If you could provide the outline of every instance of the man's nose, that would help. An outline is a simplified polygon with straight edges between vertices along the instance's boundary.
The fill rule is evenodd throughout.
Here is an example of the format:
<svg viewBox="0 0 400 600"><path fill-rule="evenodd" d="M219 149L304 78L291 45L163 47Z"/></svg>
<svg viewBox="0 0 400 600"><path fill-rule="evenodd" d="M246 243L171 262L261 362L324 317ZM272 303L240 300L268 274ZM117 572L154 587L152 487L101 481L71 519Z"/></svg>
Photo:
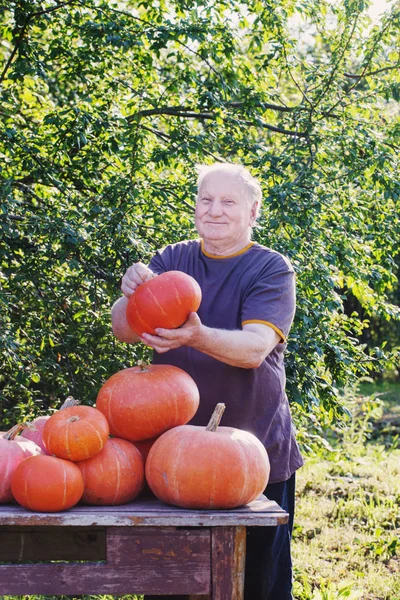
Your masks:
<svg viewBox="0 0 400 600"><path fill-rule="evenodd" d="M210 204L209 211L210 216L220 216L222 213L222 203L217 200L215 200Z"/></svg>

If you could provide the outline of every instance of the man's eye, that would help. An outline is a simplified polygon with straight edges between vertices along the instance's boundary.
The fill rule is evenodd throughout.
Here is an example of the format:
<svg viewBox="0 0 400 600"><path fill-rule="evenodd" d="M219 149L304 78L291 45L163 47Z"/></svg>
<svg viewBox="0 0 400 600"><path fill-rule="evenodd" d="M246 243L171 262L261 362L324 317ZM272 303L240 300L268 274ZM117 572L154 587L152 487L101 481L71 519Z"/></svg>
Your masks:
<svg viewBox="0 0 400 600"><path fill-rule="evenodd" d="M203 198L202 201L204 203L210 203L211 200L208 198Z"/></svg>

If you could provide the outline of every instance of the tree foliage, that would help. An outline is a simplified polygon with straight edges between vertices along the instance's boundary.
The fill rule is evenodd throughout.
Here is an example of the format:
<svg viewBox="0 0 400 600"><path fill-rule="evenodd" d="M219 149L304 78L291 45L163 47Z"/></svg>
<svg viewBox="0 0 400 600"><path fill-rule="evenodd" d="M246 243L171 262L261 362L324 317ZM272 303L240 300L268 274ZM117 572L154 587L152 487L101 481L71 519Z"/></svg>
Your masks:
<svg viewBox="0 0 400 600"><path fill-rule="evenodd" d="M114 372L133 363L147 351L139 345L129 347L114 340L110 331L110 305L119 295L119 279L132 261L147 261L157 247L194 236L193 211L197 163L225 160L245 163L260 180L264 193L264 208L254 238L288 255L297 271L298 307L287 354L289 396L306 416L325 409L334 419L343 409L336 391L341 385L382 365L382 348L368 349L358 341L370 318L398 319L399 308L387 300L396 282L395 265L399 235L399 50L400 8L395 4L375 26L369 22L365 1L283 0L276 1L196 0L70 0L11 0L1 5L0 92L1 314L1 351L0 398L3 424L57 404L69 393L92 403L102 382ZM345 314L342 305L348 294L357 298L363 313Z"/></svg>

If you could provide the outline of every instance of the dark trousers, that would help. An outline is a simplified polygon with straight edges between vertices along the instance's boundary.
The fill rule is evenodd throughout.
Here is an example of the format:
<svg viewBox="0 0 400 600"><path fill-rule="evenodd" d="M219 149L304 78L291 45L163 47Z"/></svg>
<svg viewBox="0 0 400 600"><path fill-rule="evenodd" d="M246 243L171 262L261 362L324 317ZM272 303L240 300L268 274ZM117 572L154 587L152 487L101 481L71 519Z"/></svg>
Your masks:
<svg viewBox="0 0 400 600"><path fill-rule="evenodd" d="M295 502L295 473L288 481L268 485L264 493L269 499L273 500L289 514L289 520L287 524L276 527L247 527L246 555L245 586L244 600L292 600L292 565L290 548L293 525ZM150 596L146 595L144 600L186 600L189 596Z"/></svg>

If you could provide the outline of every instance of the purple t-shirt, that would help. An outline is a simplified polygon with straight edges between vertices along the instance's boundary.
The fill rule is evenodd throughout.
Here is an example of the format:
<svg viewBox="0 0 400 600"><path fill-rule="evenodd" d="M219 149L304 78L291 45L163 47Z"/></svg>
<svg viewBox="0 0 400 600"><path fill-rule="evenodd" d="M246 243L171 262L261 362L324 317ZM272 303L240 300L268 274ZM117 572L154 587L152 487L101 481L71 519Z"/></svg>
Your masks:
<svg viewBox="0 0 400 600"><path fill-rule="evenodd" d="M148 266L157 274L175 269L191 275L201 286L202 299L198 314L203 324L212 328L231 330L241 329L245 323L262 323L271 327L281 336L281 341L265 359L260 367L252 369L230 366L199 351L186 346L161 354L154 352L153 360L154 364L170 364L181 368L191 375L197 384L200 392L200 407L190 423L196 425L206 425L217 403L222 401L227 405L220 424L250 431L260 439L267 450L271 465L270 484L287 480L303 463L295 438L288 400L285 391L284 351L286 347L286 339L295 313L295 278L293 268L287 259L277 252L252 242L240 252L224 257L211 255L204 251L200 239L167 246L155 255Z"/></svg>

